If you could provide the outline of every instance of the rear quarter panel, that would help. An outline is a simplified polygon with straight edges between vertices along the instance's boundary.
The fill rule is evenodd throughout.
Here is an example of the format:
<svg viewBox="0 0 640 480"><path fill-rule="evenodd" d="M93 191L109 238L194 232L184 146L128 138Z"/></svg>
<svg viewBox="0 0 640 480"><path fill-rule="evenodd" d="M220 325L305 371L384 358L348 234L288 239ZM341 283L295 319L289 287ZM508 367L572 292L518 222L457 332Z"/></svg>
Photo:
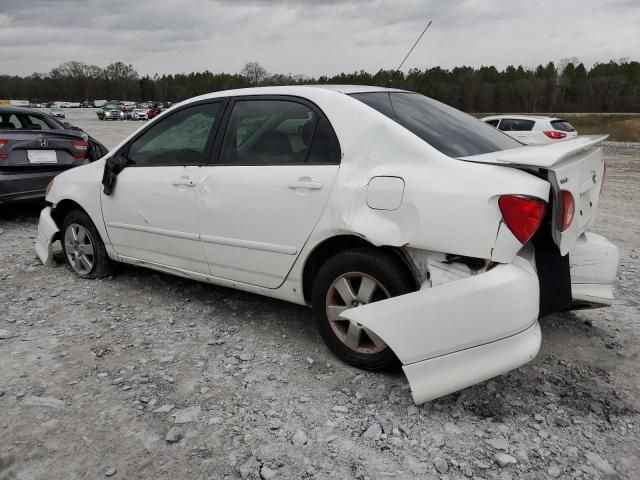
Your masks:
<svg viewBox="0 0 640 480"><path fill-rule="evenodd" d="M346 97L346 101L325 106L318 101L333 125L340 142L343 158L332 196L311 240L321 240L334 234L352 233L362 237L376 245L403 246L490 259L492 256L502 218L497 205L497 198L503 194L515 194L528 195L547 200L549 193L549 183L530 174L516 169L501 166L470 163L447 157L407 130L378 112L354 99ZM369 208L366 201L367 187L371 178L376 176L401 177L405 183L402 205L393 211ZM499 256L504 259L512 259L521 246L518 242L501 245L506 253Z"/></svg>

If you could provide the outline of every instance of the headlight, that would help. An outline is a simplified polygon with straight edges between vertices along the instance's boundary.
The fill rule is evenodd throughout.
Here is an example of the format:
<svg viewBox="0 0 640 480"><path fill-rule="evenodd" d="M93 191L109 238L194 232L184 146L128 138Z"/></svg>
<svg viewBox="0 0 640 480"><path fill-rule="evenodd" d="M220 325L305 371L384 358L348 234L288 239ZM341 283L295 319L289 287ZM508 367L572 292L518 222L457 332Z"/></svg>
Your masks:
<svg viewBox="0 0 640 480"><path fill-rule="evenodd" d="M46 188L45 196L47 196L51 190L53 186L54 182L54 179L52 179L48 184Z"/></svg>

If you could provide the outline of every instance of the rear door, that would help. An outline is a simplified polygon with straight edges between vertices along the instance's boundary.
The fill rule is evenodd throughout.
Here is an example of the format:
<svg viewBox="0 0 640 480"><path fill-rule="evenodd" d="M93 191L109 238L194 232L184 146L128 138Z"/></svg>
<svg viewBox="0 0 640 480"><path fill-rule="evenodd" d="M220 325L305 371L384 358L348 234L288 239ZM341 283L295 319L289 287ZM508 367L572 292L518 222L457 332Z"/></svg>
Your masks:
<svg viewBox="0 0 640 480"><path fill-rule="evenodd" d="M203 248L213 276L262 287L276 288L283 282L324 210L339 168L340 151L337 139L327 119L313 104L297 98L276 96L272 97L245 97L235 99L229 107L228 122L225 133L218 146L219 155L216 162L205 168L199 191L200 230Z"/></svg>

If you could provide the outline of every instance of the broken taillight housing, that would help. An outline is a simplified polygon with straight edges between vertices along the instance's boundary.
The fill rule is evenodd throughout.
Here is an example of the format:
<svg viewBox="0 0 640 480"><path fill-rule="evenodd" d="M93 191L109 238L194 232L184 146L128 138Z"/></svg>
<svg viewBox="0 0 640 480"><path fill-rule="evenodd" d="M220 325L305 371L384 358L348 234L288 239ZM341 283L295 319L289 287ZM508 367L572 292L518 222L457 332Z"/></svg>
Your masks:
<svg viewBox="0 0 640 480"><path fill-rule="evenodd" d="M540 226L546 210L546 202L540 199L518 195L501 195L498 201L498 204L504 220L507 226L513 234L524 246Z"/></svg>
<svg viewBox="0 0 640 480"><path fill-rule="evenodd" d="M569 228L573 221L575 212L575 205L574 198L571 192L566 190L560 190L560 206L561 216L558 221L559 221L559 229L563 232Z"/></svg>

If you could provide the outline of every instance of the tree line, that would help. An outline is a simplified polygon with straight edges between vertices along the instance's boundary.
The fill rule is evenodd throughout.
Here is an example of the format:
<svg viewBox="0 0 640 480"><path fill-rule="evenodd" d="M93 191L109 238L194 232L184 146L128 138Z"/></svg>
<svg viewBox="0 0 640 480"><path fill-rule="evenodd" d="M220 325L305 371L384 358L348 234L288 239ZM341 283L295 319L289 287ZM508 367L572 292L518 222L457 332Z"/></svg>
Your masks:
<svg viewBox="0 0 640 480"><path fill-rule="evenodd" d="M253 86L321 84L349 84L388 85L421 93L468 112L640 112L640 63L624 59L595 64L588 68L575 57L532 68L509 66L499 71L495 66L411 69L405 73L383 70L373 73L362 71L314 78L300 75L270 73L257 62L249 62L239 73L214 73L210 71L176 74L139 75L133 65L117 62L101 67L76 61L65 62L44 74L36 73L26 76L0 75L0 98L27 99L33 102L58 101L80 102L93 99L174 102L209 92Z"/></svg>

